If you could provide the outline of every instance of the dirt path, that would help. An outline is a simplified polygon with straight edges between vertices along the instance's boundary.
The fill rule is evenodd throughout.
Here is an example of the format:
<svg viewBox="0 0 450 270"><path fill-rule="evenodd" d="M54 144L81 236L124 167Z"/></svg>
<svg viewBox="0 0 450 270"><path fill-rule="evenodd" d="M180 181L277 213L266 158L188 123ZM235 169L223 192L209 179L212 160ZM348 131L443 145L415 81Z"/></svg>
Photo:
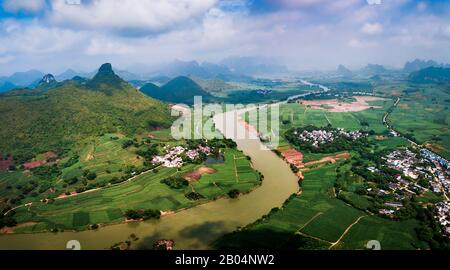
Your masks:
<svg viewBox="0 0 450 270"><path fill-rule="evenodd" d="M300 232L295 233L297 234L305 237L311 238L318 241L324 242L331 245L332 243L331 242L317 237L310 235Z"/></svg>
<svg viewBox="0 0 450 270"><path fill-rule="evenodd" d="M344 159L348 159L351 157L349 153L347 152L339 154L338 154L334 156L330 156L322 158L319 160L309 162L305 163L302 163L301 168L303 168L312 165L319 164L323 163L330 162L334 164L339 160Z"/></svg>
<svg viewBox="0 0 450 270"><path fill-rule="evenodd" d="M367 217L367 215L359 217L356 221L349 225L347 228L341 236L336 242L332 243L332 244L328 249L330 250L340 242L343 238L350 230L353 226L357 224L362 218Z"/></svg>
<svg viewBox="0 0 450 270"><path fill-rule="evenodd" d="M297 232L297 233L300 232L310 223L318 217L324 213L321 212L319 212L315 215L302 226Z"/></svg>
<svg viewBox="0 0 450 270"><path fill-rule="evenodd" d="M35 225L39 223L37 222L27 222L25 223L17 224L16 226L12 227L5 227L1 229L0 230L0 234L13 234L15 229L23 227L30 227Z"/></svg>
<svg viewBox="0 0 450 270"><path fill-rule="evenodd" d="M325 112L324 111L324 115L329 125L332 125L332 123Z"/></svg>
<svg viewBox="0 0 450 270"><path fill-rule="evenodd" d="M237 169L236 160L235 154L234 156L233 154L233 158L234 166L235 176L236 182L239 182L239 177Z"/></svg>

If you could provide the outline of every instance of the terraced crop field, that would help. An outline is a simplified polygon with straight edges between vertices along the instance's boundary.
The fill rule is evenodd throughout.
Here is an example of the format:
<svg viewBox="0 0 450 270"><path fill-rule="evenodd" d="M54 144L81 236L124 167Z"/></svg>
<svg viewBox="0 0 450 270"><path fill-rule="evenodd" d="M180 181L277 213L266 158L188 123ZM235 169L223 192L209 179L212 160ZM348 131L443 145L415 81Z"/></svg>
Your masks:
<svg viewBox="0 0 450 270"><path fill-rule="evenodd" d="M242 152L232 149L224 149L224 163L208 165L218 171L212 175L205 174L197 181L182 189L173 189L160 181L173 176L178 176L204 165L187 164L179 170L175 168L159 168L154 172L150 171L122 183L87 192L71 197L57 199L53 202L48 204L36 202L29 208L25 207L19 208L16 215L18 223L23 223L32 221L36 223L32 226L17 228L17 232L50 230L55 228L62 229L83 229L92 224L104 224L115 223L124 221L124 212L130 209L157 209L162 211L175 210L196 205L224 195L232 189L236 189L242 192L247 192L261 183L259 175L253 170L249 161ZM205 198L197 201L190 200L184 195L192 189L199 193Z"/></svg>

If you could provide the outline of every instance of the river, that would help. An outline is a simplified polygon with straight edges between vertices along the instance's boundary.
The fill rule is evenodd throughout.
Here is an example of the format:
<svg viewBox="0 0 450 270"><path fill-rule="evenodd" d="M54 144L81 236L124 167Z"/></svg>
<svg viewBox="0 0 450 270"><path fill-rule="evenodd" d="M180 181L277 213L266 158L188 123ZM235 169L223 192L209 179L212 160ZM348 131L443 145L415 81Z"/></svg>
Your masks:
<svg viewBox="0 0 450 270"><path fill-rule="evenodd" d="M0 249L48 249L57 250L66 248L66 243L71 240L79 241L82 249L108 249L113 244L127 240L131 234L135 234L140 239L132 244L132 248L150 248L155 241L161 239L168 239L175 240L175 249L206 249L211 248L211 243L223 235L255 221L275 207L280 207L289 196L298 191L298 179L291 171L288 165L271 151L264 148L259 139L236 139L238 148L251 157L254 168L265 176L261 186L249 193L241 196L237 199L223 198L166 216L158 220L132 223L128 223L106 226L94 231L48 233L18 234L4 235L0 236ZM243 110L238 113L233 111L214 116L214 122L217 129L228 138L232 137L231 128L234 124L237 131L242 132L245 128L244 122L237 115L242 115Z"/></svg>

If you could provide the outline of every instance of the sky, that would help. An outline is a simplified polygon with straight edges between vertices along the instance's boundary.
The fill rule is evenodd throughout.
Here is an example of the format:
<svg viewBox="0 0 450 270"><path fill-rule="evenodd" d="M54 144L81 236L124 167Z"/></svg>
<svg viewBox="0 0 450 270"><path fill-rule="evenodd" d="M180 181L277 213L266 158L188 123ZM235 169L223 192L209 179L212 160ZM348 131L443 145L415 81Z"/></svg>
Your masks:
<svg viewBox="0 0 450 270"><path fill-rule="evenodd" d="M382 64L389 67L402 67L406 61L416 59L430 59L450 64L450 0L199 0L0 0L0 74L7 75L17 71L36 69L56 74L68 68L87 71L97 68L101 63L110 62L116 67L124 69L135 69L146 66L156 66L177 59L216 62L230 56L262 56L272 58L286 65L292 70L331 70L341 63L351 68L359 68L370 63Z"/></svg>

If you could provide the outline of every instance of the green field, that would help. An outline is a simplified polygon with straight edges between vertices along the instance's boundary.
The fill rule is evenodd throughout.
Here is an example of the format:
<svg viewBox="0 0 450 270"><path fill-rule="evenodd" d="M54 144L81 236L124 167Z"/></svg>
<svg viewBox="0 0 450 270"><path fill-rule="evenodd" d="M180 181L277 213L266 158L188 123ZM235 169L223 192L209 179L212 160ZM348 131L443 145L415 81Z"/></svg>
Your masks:
<svg viewBox="0 0 450 270"><path fill-rule="evenodd" d="M335 248L344 249L363 249L369 240L375 240L379 241L381 245L381 249L388 250L407 250L421 248L428 248L424 244L416 238L415 228L418 228L418 222L414 220L408 220L400 222L395 222L372 216L361 219L359 223L353 226L349 232L345 236L340 244Z"/></svg>
<svg viewBox="0 0 450 270"><path fill-rule="evenodd" d="M337 164L333 164L304 172L305 179L302 183L303 189L302 194L291 197L280 210L274 211L267 217L249 225L246 229L227 235L219 240L214 244L219 248L268 248L272 249L283 248L287 249L298 248L305 248L304 243L301 247L293 244L296 237L308 238L308 244L315 248L328 248L341 237L349 226L355 223L347 232L343 238L334 248L343 249L347 248L358 249L365 249L367 242L374 239L379 240L385 249L413 249L424 245L415 236L414 229L417 224L412 220L399 222L388 220L373 216L363 211L358 210L346 204L334 196L333 187L336 175L335 171ZM354 223L360 218L359 222Z"/></svg>
<svg viewBox="0 0 450 270"><path fill-rule="evenodd" d="M124 212L130 209L157 209L162 211L173 210L192 206L225 195L232 189L237 189L242 192L247 192L256 186L260 184L260 177L252 168L250 164L242 152L232 149L224 149L225 163L208 165L218 171L212 175L204 175L197 181L182 189L173 189L160 181L164 179L191 171L202 165L187 164L179 171L174 168L159 168L157 173L150 171L129 181L84 193L69 198L57 199L53 202L48 204L36 202L29 208L18 208L15 217L18 223L34 221L39 224L28 227L18 228L17 232L50 230L55 228L62 229L84 229L91 224L104 224L120 222L124 220ZM192 201L185 197L186 193L193 190L202 195L204 199Z"/></svg>
<svg viewBox="0 0 450 270"><path fill-rule="evenodd" d="M97 174L95 182L108 181L115 177L119 178L124 175L124 171L131 166L138 168L142 167L143 163L143 159L136 154L136 147L130 147L124 150L122 147L123 142L131 139L121 135L111 134L107 134L100 137L90 139L80 147L77 147L81 150L76 151L79 156L79 161L73 165L62 170L62 179L68 179L81 176L84 170L88 170Z"/></svg>
<svg viewBox="0 0 450 270"><path fill-rule="evenodd" d="M414 138L419 144L432 144L430 148L445 157L450 159L450 134L449 130L450 116L450 111L448 107L450 103L450 94L445 86L435 86L425 85L423 86L417 86L416 91L412 92L408 92L403 95L400 103L390 116L389 120L393 127L404 135L408 134Z"/></svg>
<svg viewBox="0 0 450 270"><path fill-rule="evenodd" d="M22 203L37 202L45 198L53 198L65 192L73 192L78 188L88 184L94 187L101 184L105 185L114 178L119 178L125 175L125 171L132 166L136 168L143 168L143 159L136 154L136 150L133 146L126 149L122 149L122 143L130 138L115 134L108 134L98 137L89 137L84 140L79 142L69 155L61 160L59 164L60 175L45 175L39 176L27 171L5 172L0 172L0 198L18 200ZM81 179L84 171L89 171L96 174L96 178L85 183L78 179L75 183L69 183L68 180L75 178ZM78 155L77 162L72 165L67 167L63 166L70 158ZM47 165L42 168L48 168Z"/></svg>

